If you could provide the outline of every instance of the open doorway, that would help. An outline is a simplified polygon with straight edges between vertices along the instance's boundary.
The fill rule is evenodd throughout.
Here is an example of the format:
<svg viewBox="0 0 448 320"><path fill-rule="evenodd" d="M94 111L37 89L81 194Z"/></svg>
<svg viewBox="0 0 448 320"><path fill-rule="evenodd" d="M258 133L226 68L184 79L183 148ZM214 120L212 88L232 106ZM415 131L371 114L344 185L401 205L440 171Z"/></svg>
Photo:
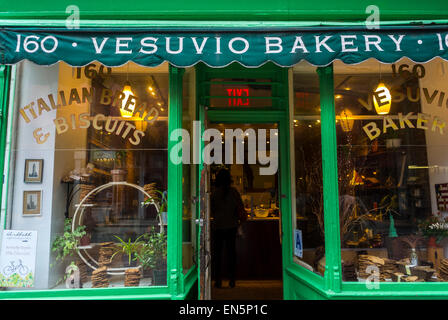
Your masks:
<svg viewBox="0 0 448 320"><path fill-rule="evenodd" d="M222 241L221 234L216 232L213 209L210 213L211 219L210 247L211 251L211 299L216 300L260 299L271 300L283 299L281 230L281 218L279 206L279 177L278 170L274 170L268 174L259 169L267 166L260 164L258 157L260 151L270 152L271 135L278 135L278 127L277 123L261 124L213 124L209 126L220 131L222 138L222 159L228 159L230 151L233 160L231 165L226 160L221 164L214 164L210 166L210 182L212 198L215 188L217 175L220 170L229 170L233 186L241 196L247 215L247 221L240 226L235 238L235 284L234 288L229 282L232 266L232 253L229 249L228 241ZM256 163L251 162L250 134L256 134L257 159ZM266 150L261 150L257 140L266 133ZM225 143L228 134L233 134L233 143L232 148L226 148ZM221 287L215 287L219 269L221 274ZM243 159L238 164L237 157L242 155ZM236 137L239 133L242 137Z"/></svg>

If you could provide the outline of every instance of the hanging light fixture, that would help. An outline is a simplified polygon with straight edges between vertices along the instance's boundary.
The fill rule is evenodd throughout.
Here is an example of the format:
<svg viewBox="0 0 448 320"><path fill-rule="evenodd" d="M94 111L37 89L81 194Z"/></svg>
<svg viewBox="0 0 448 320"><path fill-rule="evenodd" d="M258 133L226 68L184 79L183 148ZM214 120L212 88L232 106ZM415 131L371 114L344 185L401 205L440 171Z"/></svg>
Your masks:
<svg viewBox="0 0 448 320"><path fill-rule="evenodd" d="M391 94L389 90L381 80L381 62L379 65L380 76L380 80L378 85L373 94L373 101L375 108L376 111L378 115L385 115L389 113L390 112L391 104Z"/></svg>
<svg viewBox="0 0 448 320"><path fill-rule="evenodd" d="M373 95L373 104L374 102L375 109L378 115L385 115L389 113L390 112L391 104L391 94L389 90L385 85L384 83L380 82Z"/></svg>
<svg viewBox="0 0 448 320"><path fill-rule="evenodd" d="M126 81L122 91L125 96L124 97L121 101L120 112L122 117L125 118L132 118L135 107L135 103L129 104L126 109L128 110L126 110L124 109L128 100L131 95L135 96L132 90L130 83L128 79L129 71L129 64L128 62L127 67ZM129 110L133 110L131 111L127 111Z"/></svg>
<svg viewBox="0 0 448 320"><path fill-rule="evenodd" d="M127 106L127 110L124 109L125 106L130 95L134 96L134 94L132 91L131 85L130 85L129 81L126 81L122 91L125 96L121 102L121 106L120 111L122 117L125 118L131 118L133 114L133 112L135 108L135 104L131 104ZM133 110L132 111L128 111L129 110Z"/></svg>
<svg viewBox="0 0 448 320"><path fill-rule="evenodd" d="M340 122L342 130L345 132L349 132L352 130L354 123L353 115L350 110L346 108L347 109L343 109L340 114L340 118L341 122Z"/></svg>

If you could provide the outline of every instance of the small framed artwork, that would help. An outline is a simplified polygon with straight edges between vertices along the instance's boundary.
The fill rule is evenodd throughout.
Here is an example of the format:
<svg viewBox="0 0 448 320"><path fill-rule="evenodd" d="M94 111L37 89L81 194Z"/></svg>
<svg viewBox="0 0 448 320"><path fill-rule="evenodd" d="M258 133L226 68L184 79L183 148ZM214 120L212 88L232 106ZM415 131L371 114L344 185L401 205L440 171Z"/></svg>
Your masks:
<svg viewBox="0 0 448 320"><path fill-rule="evenodd" d="M38 191L24 191L23 196L23 215L27 216L28 215L40 215L41 213L41 205L42 191L40 190Z"/></svg>
<svg viewBox="0 0 448 320"><path fill-rule="evenodd" d="M42 181L43 165L43 159L26 159L25 161L25 165L24 182L27 183L41 183Z"/></svg>

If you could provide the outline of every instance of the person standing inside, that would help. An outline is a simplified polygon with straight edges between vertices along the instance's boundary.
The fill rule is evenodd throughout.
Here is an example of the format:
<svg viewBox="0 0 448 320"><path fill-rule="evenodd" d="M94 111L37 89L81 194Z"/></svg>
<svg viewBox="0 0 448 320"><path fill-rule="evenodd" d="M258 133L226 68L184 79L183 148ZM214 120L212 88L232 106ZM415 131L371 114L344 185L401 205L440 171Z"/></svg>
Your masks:
<svg viewBox="0 0 448 320"><path fill-rule="evenodd" d="M227 258L227 262L229 277L229 287L235 287L236 261L236 237L238 228L242 222L240 218L239 211L244 210L244 204L238 191L231 186L232 182L231 176L229 170L225 169L221 169L217 174L215 181L215 188L211 195L211 215L213 218L212 227L214 246L213 250L215 278L215 287L220 288L222 285L222 270L221 265L223 253L223 247L226 247Z"/></svg>

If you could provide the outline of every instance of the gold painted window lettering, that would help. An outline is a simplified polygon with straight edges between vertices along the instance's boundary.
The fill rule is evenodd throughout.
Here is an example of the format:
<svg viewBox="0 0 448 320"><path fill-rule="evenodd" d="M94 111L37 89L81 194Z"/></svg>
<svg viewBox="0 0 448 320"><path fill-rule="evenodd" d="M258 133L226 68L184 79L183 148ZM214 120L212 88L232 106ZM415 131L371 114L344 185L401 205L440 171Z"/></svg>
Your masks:
<svg viewBox="0 0 448 320"><path fill-rule="evenodd" d="M39 66L26 61L18 64L18 86L16 104L15 138L10 165L11 196L8 200L10 230L23 230L37 232L35 262L13 255L4 263L14 262L8 266L20 266L18 258L29 272L26 276L20 274L2 273L4 260L0 258L0 287L34 290L111 287L167 286L167 225L163 214L166 210L168 153L168 64L163 64L155 68L142 67L132 63L118 67L108 68L96 62L80 68L72 67L62 62L49 66ZM40 163L38 180L24 177L31 169L24 168L27 160L29 164Z"/></svg>
<svg viewBox="0 0 448 320"><path fill-rule="evenodd" d="M444 60L437 58L420 65L405 58L393 64L383 64L371 59L357 65L346 65L340 62L334 63L334 83L337 130L339 190L343 281L364 282L367 288L378 287L383 282L438 282L448 280L448 274L445 267L448 263L448 169L448 155L446 151L446 123L448 119L448 96L446 92L448 65Z"/></svg>

